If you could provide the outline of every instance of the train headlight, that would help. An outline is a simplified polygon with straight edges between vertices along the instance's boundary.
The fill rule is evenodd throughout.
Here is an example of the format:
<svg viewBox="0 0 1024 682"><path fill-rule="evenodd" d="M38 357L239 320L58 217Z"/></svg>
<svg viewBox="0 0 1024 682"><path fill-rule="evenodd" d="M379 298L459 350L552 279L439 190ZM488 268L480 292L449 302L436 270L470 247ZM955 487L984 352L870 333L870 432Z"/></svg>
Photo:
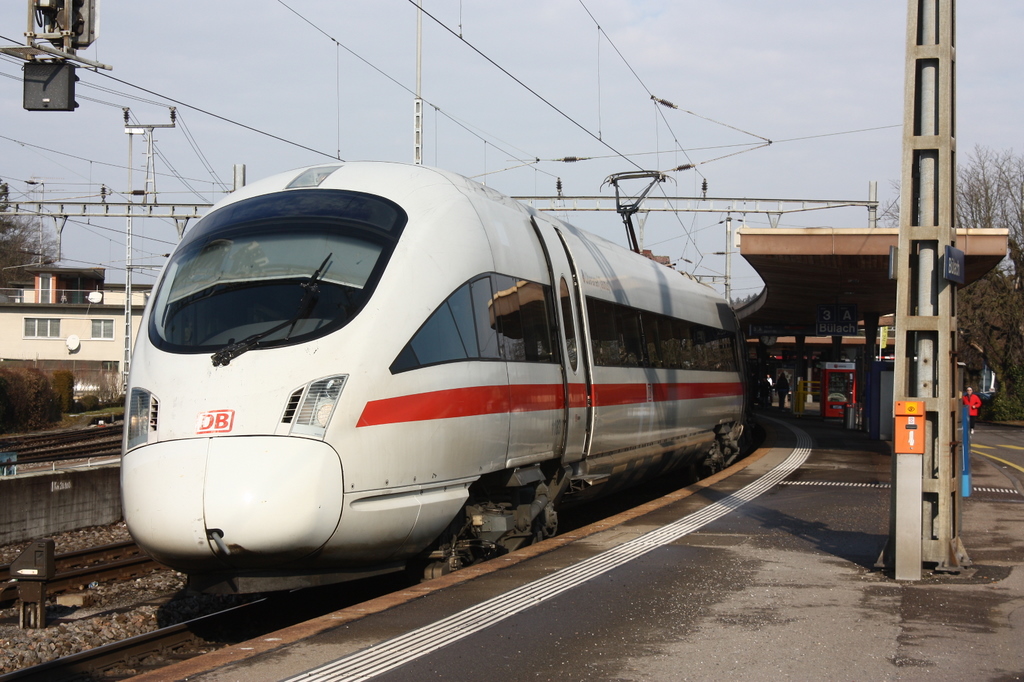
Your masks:
<svg viewBox="0 0 1024 682"><path fill-rule="evenodd" d="M150 432L156 430L156 401L150 392L140 388L132 388L128 403L128 417L126 427L126 451L148 442Z"/></svg>
<svg viewBox="0 0 1024 682"><path fill-rule="evenodd" d="M324 402L317 407L316 411L316 415L314 420L317 426L325 427L335 407L335 402Z"/></svg>
<svg viewBox="0 0 1024 682"><path fill-rule="evenodd" d="M320 436L324 435L328 423L336 406L347 379L347 375L336 375L311 382L305 389L300 402L292 418L292 432L296 433Z"/></svg>

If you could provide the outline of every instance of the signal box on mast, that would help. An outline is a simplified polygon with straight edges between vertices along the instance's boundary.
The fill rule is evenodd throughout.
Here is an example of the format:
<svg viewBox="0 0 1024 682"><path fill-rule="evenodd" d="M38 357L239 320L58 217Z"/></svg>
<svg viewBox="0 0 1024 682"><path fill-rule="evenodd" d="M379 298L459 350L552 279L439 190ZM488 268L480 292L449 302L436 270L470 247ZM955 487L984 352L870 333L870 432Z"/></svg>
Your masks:
<svg viewBox="0 0 1024 682"><path fill-rule="evenodd" d="M24 60L23 107L31 111L72 111L78 106L75 101L76 63L93 68L112 69L109 66L78 56L76 50L86 48L98 38L98 0L28 0L28 23L25 46L0 48L2 52Z"/></svg>

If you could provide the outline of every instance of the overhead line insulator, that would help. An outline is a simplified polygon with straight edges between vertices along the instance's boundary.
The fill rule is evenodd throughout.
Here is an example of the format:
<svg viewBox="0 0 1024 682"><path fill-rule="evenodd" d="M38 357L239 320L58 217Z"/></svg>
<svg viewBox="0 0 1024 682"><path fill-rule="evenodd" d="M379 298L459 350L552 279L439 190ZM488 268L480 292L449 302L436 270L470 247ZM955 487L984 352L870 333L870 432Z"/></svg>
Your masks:
<svg viewBox="0 0 1024 682"><path fill-rule="evenodd" d="M657 103L668 108L675 109L679 109L679 107L673 103L667 100L659 98L651 94L651 99Z"/></svg>

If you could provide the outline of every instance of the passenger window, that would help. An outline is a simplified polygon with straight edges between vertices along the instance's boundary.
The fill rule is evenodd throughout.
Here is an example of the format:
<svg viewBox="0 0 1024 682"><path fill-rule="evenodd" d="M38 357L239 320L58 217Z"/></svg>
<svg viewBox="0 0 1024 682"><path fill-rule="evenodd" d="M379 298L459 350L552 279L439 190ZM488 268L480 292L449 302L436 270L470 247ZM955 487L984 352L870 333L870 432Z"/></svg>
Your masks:
<svg viewBox="0 0 1024 682"><path fill-rule="evenodd" d="M632 367L638 367L643 365L643 344L641 339L639 311L623 306L618 306L619 319L617 324L622 342L622 355L620 364Z"/></svg>
<svg viewBox="0 0 1024 682"><path fill-rule="evenodd" d="M641 324L648 366L659 368L664 366L660 353L659 332L659 320L662 316L646 311L641 311Z"/></svg>
<svg viewBox="0 0 1024 682"><path fill-rule="evenodd" d="M593 348L593 357L595 365L626 367L646 366L660 368L721 371L733 371L737 368L735 335L728 331L588 297L587 302L588 317Z"/></svg>
<svg viewBox="0 0 1024 682"><path fill-rule="evenodd" d="M615 322L614 305L599 299L589 298L587 304L592 344L592 352L595 364L602 366L616 366L620 364L619 342Z"/></svg>

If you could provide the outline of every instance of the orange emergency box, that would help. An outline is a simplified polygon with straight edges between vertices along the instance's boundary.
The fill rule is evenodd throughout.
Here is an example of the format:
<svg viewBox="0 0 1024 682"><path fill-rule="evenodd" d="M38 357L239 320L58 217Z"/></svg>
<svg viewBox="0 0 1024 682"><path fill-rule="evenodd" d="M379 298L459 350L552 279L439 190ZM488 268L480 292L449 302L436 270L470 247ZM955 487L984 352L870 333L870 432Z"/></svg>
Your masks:
<svg viewBox="0 0 1024 682"><path fill-rule="evenodd" d="M925 454L926 421L924 401L895 401L894 449L896 454Z"/></svg>

